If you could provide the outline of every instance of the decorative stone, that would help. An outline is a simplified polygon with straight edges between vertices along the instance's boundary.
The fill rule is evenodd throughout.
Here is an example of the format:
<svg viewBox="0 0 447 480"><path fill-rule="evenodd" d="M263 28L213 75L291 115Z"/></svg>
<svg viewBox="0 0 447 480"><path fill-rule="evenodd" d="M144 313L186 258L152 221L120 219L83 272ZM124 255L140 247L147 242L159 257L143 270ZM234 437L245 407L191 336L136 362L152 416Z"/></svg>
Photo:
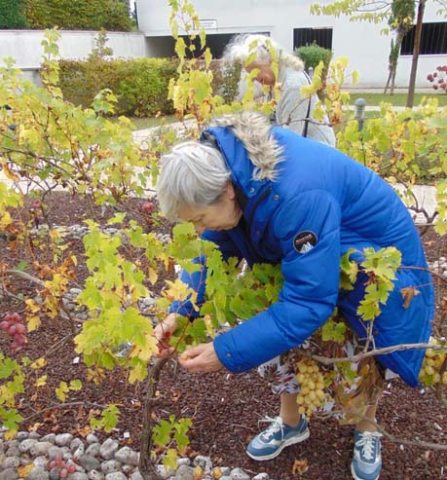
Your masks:
<svg viewBox="0 0 447 480"><path fill-rule="evenodd" d="M139 454L128 447L126 446L118 450L115 454L115 459L119 461L124 464L138 466L139 460Z"/></svg>
<svg viewBox="0 0 447 480"><path fill-rule="evenodd" d="M6 452L6 457L18 457L20 456L20 452L18 447L16 446L10 446Z"/></svg>
<svg viewBox="0 0 447 480"><path fill-rule="evenodd" d="M66 447L62 447L61 449L63 453L63 459L65 460L69 460L74 457L70 450L68 446L64 446Z"/></svg>
<svg viewBox="0 0 447 480"><path fill-rule="evenodd" d="M32 431L31 433L30 431L28 438L31 439L39 440L41 437L41 436L38 432Z"/></svg>
<svg viewBox="0 0 447 480"><path fill-rule="evenodd" d="M115 440L109 438L104 442L103 443L100 448L100 455L106 460L108 460L112 458L119 447L119 443Z"/></svg>
<svg viewBox="0 0 447 480"><path fill-rule="evenodd" d="M64 434L60 434L56 435L55 440L56 445L60 446L61 447L69 445L70 443L73 439L73 435L69 433L62 433Z"/></svg>
<svg viewBox="0 0 447 480"><path fill-rule="evenodd" d="M85 453L85 449L84 444L81 443L77 448L73 454L73 458L75 459L79 459Z"/></svg>
<svg viewBox="0 0 447 480"><path fill-rule="evenodd" d="M82 444L83 446L83 444L82 440L78 438L74 438L70 443L69 447L72 452L76 451Z"/></svg>
<svg viewBox="0 0 447 480"><path fill-rule="evenodd" d="M190 465L190 460L187 458L178 458L177 461L177 466L184 465Z"/></svg>
<svg viewBox="0 0 447 480"><path fill-rule="evenodd" d="M50 433L41 438L41 441L44 442L49 442L53 444L55 443L56 434L52 433Z"/></svg>
<svg viewBox="0 0 447 480"><path fill-rule="evenodd" d="M190 466L186 465L180 465L177 470L175 477L176 480L194 480L194 468Z"/></svg>
<svg viewBox="0 0 447 480"><path fill-rule="evenodd" d="M16 480L20 477L19 476L16 469L14 468L7 468L0 472L0 480Z"/></svg>
<svg viewBox="0 0 447 480"><path fill-rule="evenodd" d="M22 441L29 438L29 432L25 431L19 431L18 433L17 431L16 437L15 437L17 441L21 442Z"/></svg>
<svg viewBox="0 0 447 480"><path fill-rule="evenodd" d="M130 480L144 480L139 470L135 470L130 477Z"/></svg>
<svg viewBox="0 0 447 480"><path fill-rule="evenodd" d="M67 480L88 480L88 476L86 473L80 472L75 472L69 475L68 474Z"/></svg>
<svg viewBox="0 0 447 480"><path fill-rule="evenodd" d="M105 478L107 480L127 480L127 478L125 474L121 472L114 472L106 475Z"/></svg>
<svg viewBox="0 0 447 480"><path fill-rule="evenodd" d="M53 447L53 444L49 442L43 442L41 441L36 443L31 447L30 451L31 455L36 456L38 456L47 455L50 448Z"/></svg>
<svg viewBox="0 0 447 480"><path fill-rule="evenodd" d="M231 470L230 476L232 480L250 480L250 476L243 470L239 468L233 468L235 469Z"/></svg>
<svg viewBox="0 0 447 480"><path fill-rule="evenodd" d="M133 472L135 467L132 465L131 465L126 464L121 467L122 472L126 474L126 475L131 473Z"/></svg>
<svg viewBox="0 0 447 480"><path fill-rule="evenodd" d="M210 457L198 455L194 459L193 463L195 466L199 465L204 471L205 472L210 472L212 468L212 462Z"/></svg>
<svg viewBox="0 0 447 480"><path fill-rule="evenodd" d="M88 472L92 470L98 470L101 466L100 462L94 457L86 454L84 454L79 456L77 460L79 464L80 465Z"/></svg>
<svg viewBox="0 0 447 480"><path fill-rule="evenodd" d="M269 475L267 473L263 472L258 474L251 480L269 480Z"/></svg>
<svg viewBox="0 0 447 480"><path fill-rule="evenodd" d="M20 458L17 456L13 456L15 457L6 457L3 462L2 467L5 469L12 468L16 468L20 466Z"/></svg>
<svg viewBox="0 0 447 480"><path fill-rule="evenodd" d="M93 434L91 433L87 435L86 440L88 444L90 444L99 443L99 442L98 438Z"/></svg>
<svg viewBox="0 0 447 480"><path fill-rule="evenodd" d="M104 475L103 473L96 470L92 470L88 472L88 479L91 480L102 480L104 479Z"/></svg>
<svg viewBox="0 0 447 480"><path fill-rule="evenodd" d="M61 448L56 446L52 446L48 451L48 455L51 461L52 460L59 458L63 458L64 452Z"/></svg>
<svg viewBox="0 0 447 480"><path fill-rule="evenodd" d="M43 455L39 456L38 456L33 460L33 464L38 467L46 468L49 462L47 456Z"/></svg>
<svg viewBox="0 0 447 480"><path fill-rule="evenodd" d="M49 480L59 480L60 476L59 475L59 470L58 468L54 468L50 470L49 475Z"/></svg>
<svg viewBox="0 0 447 480"><path fill-rule="evenodd" d="M228 467L220 467L221 472L222 476L230 476L231 469Z"/></svg>
<svg viewBox="0 0 447 480"><path fill-rule="evenodd" d="M30 455L26 454L22 454L20 458L20 463L23 467L24 466L28 465L32 463L32 459L31 459Z"/></svg>
<svg viewBox="0 0 447 480"><path fill-rule="evenodd" d="M31 449L37 442L37 440L35 439L25 439L19 444L18 448L21 453L25 453L31 450Z"/></svg>
<svg viewBox="0 0 447 480"><path fill-rule="evenodd" d="M6 447L14 447L18 448L19 442L18 440L11 440L6 443Z"/></svg>
<svg viewBox="0 0 447 480"><path fill-rule="evenodd" d="M100 444L98 443L91 443L87 448L85 452L85 454L95 457L99 456L100 452Z"/></svg>
<svg viewBox="0 0 447 480"><path fill-rule="evenodd" d="M109 460L102 462L101 467L102 472L107 475L108 473L112 473L121 470L121 463L116 460Z"/></svg>
<svg viewBox="0 0 447 480"><path fill-rule="evenodd" d="M31 470L27 477L27 480L49 480L49 472L44 469L45 468L40 467L36 467Z"/></svg>

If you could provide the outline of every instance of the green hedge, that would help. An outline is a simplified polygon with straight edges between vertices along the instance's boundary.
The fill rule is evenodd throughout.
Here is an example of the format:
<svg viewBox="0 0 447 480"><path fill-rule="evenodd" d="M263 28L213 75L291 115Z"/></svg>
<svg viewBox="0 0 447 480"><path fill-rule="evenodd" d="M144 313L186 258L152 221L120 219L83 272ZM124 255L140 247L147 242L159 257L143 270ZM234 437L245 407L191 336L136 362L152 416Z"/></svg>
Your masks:
<svg viewBox="0 0 447 480"><path fill-rule="evenodd" d="M92 56L87 60L83 61L73 60L60 60L60 85L65 99L77 105L89 107L97 93L104 88L110 88L118 98L117 114L122 115L142 117L149 117L160 113L166 115L174 113L172 102L167 100L169 80L177 75L176 69L178 65L178 60L153 58L107 60L98 56ZM240 65L231 68L221 69L220 60L212 61L211 68L213 75L213 91L223 97L226 103L230 103L237 92L237 87L240 74Z"/></svg>
<svg viewBox="0 0 447 480"><path fill-rule="evenodd" d="M57 26L62 29L98 30L103 29L111 31L129 31L132 29L134 22L129 16L129 11L127 3L122 0L26 0L25 15L30 28L39 29L51 28Z"/></svg>
<svg viewBox="0 0 447 480"><path fill-rule="evenodd" d="M159 112L163 114L173 114L173 105L167 99L169 79L176 75L177 62L169 59L147 58L128 60L108 60L95 58L97 59L83 61L63 60L59 62L61 68L60 85L65 99L77 105L90 106L97 93L104 88L110 88L118 98L117 114L122 115L145 117L154 115Z"/></svg>
<svg viewBox="0 0 447 480"><path fill-rule="evenodd" d="M15 29L26 28L27 24L26 20L24 16L24 11L25 5L23 0L0 0L0 29Z"/></svg>
<svg viewBox="0 0 447 480"><path fill-rule="evenodd" d="M322 60L327 70L332 57L332 51L324 48L320 46L315 43L312 44L304 46L299 48L295 50L295 54L302 59L305 65L306 70L310 70L308 69L311 68L315 69Z"/></svg>

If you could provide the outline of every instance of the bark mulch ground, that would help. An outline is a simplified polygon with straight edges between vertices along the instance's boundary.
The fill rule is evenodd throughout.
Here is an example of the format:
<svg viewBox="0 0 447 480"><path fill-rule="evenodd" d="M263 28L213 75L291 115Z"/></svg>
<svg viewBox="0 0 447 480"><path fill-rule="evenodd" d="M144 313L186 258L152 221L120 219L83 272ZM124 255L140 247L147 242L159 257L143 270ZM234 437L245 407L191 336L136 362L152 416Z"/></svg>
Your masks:
<svg viewBox="0 0 447 480"><path fill-rule="evenodd" d="M310 440L287 449L275 460L261 463L253 461L245 455L245 445L259 430L257 422L266 415L276 416L278 401L255 371L235 376L224 371L213 374L189 374L169 364L162 373L159 389L159 402L155 410L157 416L164 417L172 413L180 417L190 417L194 420L191 435L191 455L198 454L210 456L215 464L241 468L250 473L267 472L274 480L290 480L300 478L312 480L338 480L350 478L349 468L352 448L352 426L339 426L335 419L312 419ZM141 430L143 393L141 385L128 385L125 372L108 372L100 385L85 380L86 370L82 363L73 363L75 356L72 339L68 340L51 353L51 349L70 333L70 326L62 318L55 321L46 320L39 330L29 334L29 343L23 353L33 360L49 352L47 367L27 377L27 395L20 398L20 412L26 419L23 428L35 429L42 434L53 432L68 432L78 435L87 435L88 416L113 401L121 411L118 427L110 435L137 449ZM409 388L399 380L389 382L378 413L378 420L393 436L410 440L421 440L447 444L447 411L432 392ZM443 452L396 443L383 439L383 480L438 479L447 478L447 454ZM69 225L82 222L84 218L94 218L104 223L112 212L93 206L89 200L54 192L47 200L52 222L57 225ZM71 393L66 405L61 409L53 391L60 381L68 381L74 378L82 379L85 387L80 391ZM447 254L447 241L430 232L423 237L428 256L432 260ZM14 267L22 258L23 252L11 250L5 240L0 240L0 260ZM294 461L306 459L309 470L302 477L292 474ZM30 293L34 287L24 281L18 281L9 286L15 293ZM20 307L13 301L4 298L0 306L0 314ZM38 390L33 386L36 377L47 373L49 379L46 386ZM73 239L69 247L82 261L82 242ZM0 332L0 350L14 357L9 347L9 340ZM133 216L138 217L138 201L130 204ZM446 292L441 286L437 292L439 303ZM86 274L81 262L78 281ZM170 227L162 224L159 228L163 233Z"/></svg>

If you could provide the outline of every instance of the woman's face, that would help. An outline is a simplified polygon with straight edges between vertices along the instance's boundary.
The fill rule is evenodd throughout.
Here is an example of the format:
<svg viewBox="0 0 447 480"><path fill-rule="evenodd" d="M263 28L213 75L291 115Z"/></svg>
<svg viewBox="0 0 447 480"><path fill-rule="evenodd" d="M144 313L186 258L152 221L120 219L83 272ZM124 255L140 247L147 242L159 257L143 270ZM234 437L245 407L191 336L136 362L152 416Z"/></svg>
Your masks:
<svg viewBox="0 0 447 480"><path fill-rule="evenodd" d="M256 80L263 85L273 86L275 83L275 76L272 69L270 65L257 63L258 62L254 62L244 68L249 73L256 68L259 72L255 79Z"/></svg>
<svg viewBox="0 0 447 480"><path fill-rule="evenodd" d="M194 224L196 231L200 234L207 230L228 230L237 226L242 215L242 212L237 202L234 189L231 183L228 183L226 189L220 198L218 202L207 206L186 206L179 209L178 214L182 221L190 222Z"/></svg>

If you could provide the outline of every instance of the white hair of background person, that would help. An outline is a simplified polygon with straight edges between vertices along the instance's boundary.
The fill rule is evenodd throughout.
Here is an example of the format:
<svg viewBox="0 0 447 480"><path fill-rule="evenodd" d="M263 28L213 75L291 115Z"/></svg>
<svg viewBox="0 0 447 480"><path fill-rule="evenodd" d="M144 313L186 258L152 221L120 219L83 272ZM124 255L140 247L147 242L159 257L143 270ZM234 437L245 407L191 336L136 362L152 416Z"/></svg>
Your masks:
<svg viewBox="0 0 447 480"><path fill-rule="evenodd" d="M271 50L276 51L278 55L279 71L276 80L280 87L280 94L275 113L276 123L290 129L296 133L305 136L334 147L335 143L335 135L326 115L321 123L312 120L312 113L319 102L317 95L307 98L303 98L300 91L301 87L310 83L310 79L304 70L304 64L299 58L284 51L274 40L267 36L259 34L242 34L234 37L224 50L223 63L241 62L244 67L249 56L254 54L253 63L270 66L272 62ZM243 68L238 86L237 100L241 101L247 88L246 79L246 72ZM254 81L254 97L258 102L268 98L259 82Z"/></svg>
<svg viewBox="0 0 447 480"><path fill-rule="evenodd" d="M224 62L232 63L239 62L244 65L247 59L251 54L255 53L255 62L264 65L270 65L272 61L271 50L277 52L279 56L279 67L288 67L300 71L304 71L304 64L301 59L284 51L280 45L270 37L262 34L241 34L233 37L225 48L222 58Z"/></svg>
<svg viewBox="0 0 447 480"><path fill-rule="evenodd" d="M216 148L196 141L187 141L177 145L167 154L162 157L160 177L157 184L158 198L161 210L167 218L177 222L179 209L185 206L207 206L219 201L230 178L230 173L227 168L222 155Z"/></svg>

